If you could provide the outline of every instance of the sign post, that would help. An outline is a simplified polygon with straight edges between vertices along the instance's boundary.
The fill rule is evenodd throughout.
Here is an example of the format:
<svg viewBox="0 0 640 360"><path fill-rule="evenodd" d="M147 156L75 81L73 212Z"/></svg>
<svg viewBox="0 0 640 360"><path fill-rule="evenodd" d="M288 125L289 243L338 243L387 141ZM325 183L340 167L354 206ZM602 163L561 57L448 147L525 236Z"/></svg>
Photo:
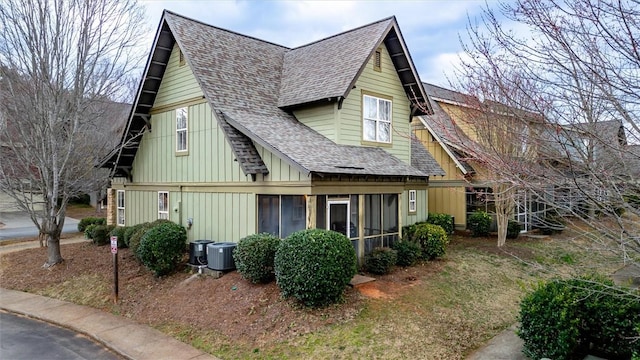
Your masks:
<svg viewBox="0 0 640 360"><path fill-rule="evenodd" d="M111 252L113 255L114 280L114 303L117 303L118 299L118 255L117 257L118 249L118 240L117 236L112 236L110 237L111 245Z"/></svg>

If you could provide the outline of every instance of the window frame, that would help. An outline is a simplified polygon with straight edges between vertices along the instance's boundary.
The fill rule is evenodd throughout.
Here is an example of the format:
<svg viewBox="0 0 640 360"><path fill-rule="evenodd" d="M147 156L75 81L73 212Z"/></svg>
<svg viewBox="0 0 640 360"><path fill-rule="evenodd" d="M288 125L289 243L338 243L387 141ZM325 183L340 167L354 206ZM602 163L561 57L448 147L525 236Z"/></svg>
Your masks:
<svg viewBox="0 0 640 360"><path fill-rule="evenodd" d="M362 92L362 138L364 142L389 145L392 144L393 134L392 132L393 128L393 99L390 97L386 97L381 95L368 92ZM376 118L368 117L367 97L376 101ZM375 139L367 138L366 124L369 120L375 123ZM380 138L380 123L384 123L388 124L388 140L386 141ZM389 108L388 120L381 118L380 113L381 103L389 103Z"/></svg>
<svg viewBox="0 0 640 360"><path fill-rule="evenodd" d="M188 107L180 107L175 110L175 122L176 142L176 146L175 150L177 155L184 155L188 154L188 147L189 143L188 134L189 112ZM184 114L184 127L180 127L180 118L181 114ZM181 142L181 134L184 134L184 148L180 148Z"/></svg>
<svg viewBox="0 0 640 360"><path fill-rule="evenodd" d="M416 213L417 211L417 191L415 190L409 190L408 193L408 212L411 213ZM413 194L413 199L412 197Z"/></svg>
<svg viewBox="0 0 640 360"><path fill-rule="evenodd" d="M170 220L169 201L169 192L167 191L158 191L158 198L157 196L158 204L158 219L163 219ZM166 195L166 202L164 207L165 211L161 209L161 197L162 195ZM166 214L166 217L163 217L164 214Z"/></svg>
<svg viewBox="0 0 640 360"><path fill-rule="evenodd" d="M125 190L117 190L116 193L116 225L119 226L125 226ZM121 203L120 199L121 201L122 199L122 205Z"/></svg>

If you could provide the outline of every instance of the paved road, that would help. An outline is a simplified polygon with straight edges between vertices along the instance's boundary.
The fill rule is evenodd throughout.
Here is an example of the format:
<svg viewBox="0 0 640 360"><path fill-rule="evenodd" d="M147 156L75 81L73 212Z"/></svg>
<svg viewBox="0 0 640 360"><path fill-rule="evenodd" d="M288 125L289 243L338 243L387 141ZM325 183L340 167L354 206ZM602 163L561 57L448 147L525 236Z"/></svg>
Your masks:
<svg viewBox="0 0 640 360"><path fill-rule="evenodd" d="M0 229L0 241L19 238L30 237L34 237L38 235L38 231L37 229L27 214L19 212L0 212L0 222L4 224ZM77 232L77 228L78 220L67 217L63 227L63 233L68 233Z"/></svg>
<svg viewBox="0 0 640 360"><path fill-rule="evenodd" d="M85 337L66 329L57 327L44 322L0 311L0 359L51 360L59 359L70 360L118 360L123 359L102 346Z"/></svg>

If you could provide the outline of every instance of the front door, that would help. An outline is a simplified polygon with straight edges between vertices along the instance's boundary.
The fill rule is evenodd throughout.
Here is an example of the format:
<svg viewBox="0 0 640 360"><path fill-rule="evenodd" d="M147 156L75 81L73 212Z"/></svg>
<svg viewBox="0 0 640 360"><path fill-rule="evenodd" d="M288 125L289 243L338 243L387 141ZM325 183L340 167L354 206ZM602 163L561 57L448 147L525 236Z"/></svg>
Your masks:
<svg viewBox="0 0 640 360"><path fill-rule="evenodd" d="M327 228L334 231L339 232L343 234L348 238L350 238L351 231L350 224L350 203L348 199L341 199L339 200L328 200L327 205Z"/></svg>

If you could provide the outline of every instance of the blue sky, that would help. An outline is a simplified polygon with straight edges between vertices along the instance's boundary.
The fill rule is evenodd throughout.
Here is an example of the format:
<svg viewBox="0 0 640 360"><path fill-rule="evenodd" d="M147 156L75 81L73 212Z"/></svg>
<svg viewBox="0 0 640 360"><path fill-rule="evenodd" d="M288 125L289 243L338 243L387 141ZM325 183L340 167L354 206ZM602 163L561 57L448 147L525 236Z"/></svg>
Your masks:
<svg viewBox="0 0 640 360"><path fill-rule="evenodd" d="M453 67L462 49L458 35L465 36L468 17L472 19L479 17L486 0L466 0L380 1L363 0L355 1L249 1L245 0L229 1L218 0L168 1L143 0L142 4L146 9L150 33L154 32L164 9L219 27L290 47L295 47L390 16L395 15L418 72L423 81L448 87L447 76L453 76ZM150 34L146 46L150 46L153 34ZM489 6L494 6L496 2L488 0Z"/></svg>

